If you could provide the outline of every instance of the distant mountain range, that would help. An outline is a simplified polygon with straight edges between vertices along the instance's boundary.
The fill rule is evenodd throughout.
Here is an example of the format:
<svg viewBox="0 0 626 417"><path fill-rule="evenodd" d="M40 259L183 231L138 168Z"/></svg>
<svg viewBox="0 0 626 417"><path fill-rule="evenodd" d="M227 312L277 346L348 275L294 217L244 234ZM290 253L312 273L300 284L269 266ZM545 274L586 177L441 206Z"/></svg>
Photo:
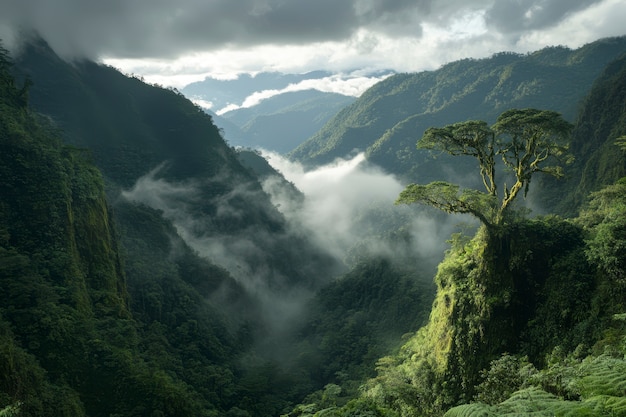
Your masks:
<svg viewBox="0 0 626 417"><path fill-rule="evenodd" d="M284 154L289 152L313 135L326 124L328 120L344 107L352 103L357 98L334 93L328 93L315 90L300 91L284 93L264 100L257 105L249 108L243 108L227 112L215 119L216 124L223 128L225 139L232 145L253 148L260 148ZM236 129L231 128L236 125Z"/></svg>
<svg viewBox="0 0 626 417"><path fill-rule="evenodd" d="M180 91L214 117L215 122L223 131L225 137L230 145L269 150L280 153L288 153L317 132L332 117L340 110L355 100L354 92L365 89L357 84L370 85L390 75L392 71L383 71L370 73L336 74L325 71L314 71L303 74L287 74L275 72L266 72L255 75L243 74L236 79L224 80L209 78L185 87Z"/></svg>

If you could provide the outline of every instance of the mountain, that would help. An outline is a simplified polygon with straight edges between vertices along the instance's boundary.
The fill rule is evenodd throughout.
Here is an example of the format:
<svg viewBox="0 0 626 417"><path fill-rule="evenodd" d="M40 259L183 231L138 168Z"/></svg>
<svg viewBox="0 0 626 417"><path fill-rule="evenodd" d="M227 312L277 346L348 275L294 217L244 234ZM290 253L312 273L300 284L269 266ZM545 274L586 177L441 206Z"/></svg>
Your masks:
<svg viewBox="0 0 626 417"><path fill-rule="evenodd" d="M194 338L196 346L187 346L185 359L197 361L196 369L208 378L222 376L223 386L232 386L233 352L240 349L228 329L227 322L204 303L202 293L188 281L189 275L183 270L168 273L157 268L167 263L153 264L156 275L145 274L142 283L133 282L138 259L129 267L125 249L118 240L117 217L106 199L104 180L85 150L63 143L57 127L46 117L27 108L28 85L13 82L4 50L0 53L0 170L3 180L0 185L0 314L0 404L2 414L32 416L55 415L79 416L146 415L146 410L163 410L170 415L199 415L228 403L198 396L187 388L187 382L202 375L194 371L183 374L179 366L168 362L187 338ZM226 272L193 257L189 248L179 244L181 257L170 262L171 267L194 268L196 280L202 275L207 281L201 285L206 296L212 291L211 286L221 286L238 301L237 286ZM167 255L170 240L160 241L143 236L143 240L155 255ZM185 304L159 293L163 289L185 299ZM153 326L156 315L168 317L169 324ZM145 223L145 217L135 216L135 220ZM169 342L150 343L151 338ZM141 292L133 291L140 284Z"/></svg>
<svg viewBox="0 0 626 417"><path fill-rule="evenodd" d="M116 193L165 211L166 217L198 243L207 237L229 236L244 232L251 241L265 235L281 235L287 240L294 238L285 229L283 217L272 204L255 176L240 164L237 155L224 141L211 118L181 95L169 90L147 86L139 80L123 76L116 70L90 62L67 64L54 55L45 44L38 43L26 48L15 63L18 71L33 81L30 97L33 108L51 118L62 131L67 142L90 150L96 164L109 182L113 200ZM274 265L282 264L287 269L269 275L295 282L313 279L304 276L302 268L292 269L286 261L285 254L277 258L278 248L271 249L267 242L256 242L257 248L267 248L266 259L274 258ZM193 224L182 224L181 216L193 219ZM243 251L244 257L252 255L250 250ZM251 230L256 228L258 233L250 235Z"/></svg>
<svg viewBox="0 0 626 417"><path fill-rule="evenodd" d="M107 332L75 336L81 327L54 330L62 335L46 337L46 329L32 333L32 339L18 339L32 327L15 328L30 319L12 315L13 303L4 299L2 317L9 320L5 332L32 362L41 354L49 356L34 372L49 373L51 389L66 390L77 415L148 415L155 409L169 415L207 415L247 409L255 415L277 414L289 401L302 396L309 382L289 369L278 369L277 364L296 354L289 343L277 344L276 340L287 340L304 301L344 268L333 254L311 242L303 232L289 225L262 188L257 176L239 162L238 154L225 143L211 117L180 94L127 77L112 68L87 61L68 63L58 58L41 39L25 46L11 71L27 88L10 100L29 101L34 113L57 138L60 153L71 162L66 167L33 158L41 152L36 149L3 164L12 191L20 190L32 204L17 198L6 205L3 191L2 210L10 237L23 235L35 249L32 262L42 279L25 269L24 273L44 282L60 295L43 294L41 311L24 306L28 314L51 315L46 306L59 300L60 314L67 309L66 297L122 316L106 316L90 325ZM48 274L64 274L75 280L85 273L93 282L72 286L47 281ZM89 366L76 361L76 374L53 368L70 368L68 356L79 353L97 359ZM83 192L88 199L94 192L100 198L80 212L67 211L72 201L78 204ZM85 246L95 260L77 258L73 267L62 251L82 251ZM4 275L10 287L16 268L30 268L28 258L15 258L16 265ZM35 397L20 396L19 386L8 396L29 406ZM36 350L33 345L60 341L55 351ZM47 224L56 229L50 238L62 243L58 249L43 238L51 234ZM70 164L82 158L87 162L82 171ZM63 315L57 316L52 320L53 326L63 325ZM20 162L27 167L20 172L11 167ZM72 223L75 228L59 228L63 221ZM11 159L16 153L9 149L2 157ZM95 396L99 377L103 395ZM89 308L78 307L82 314L91 315ZM63 404L52 404L58 415ZM39 168L28 175L30 164ZM68 346L74 338L80 345Z"/></svg>
<svg viewBox="0 0 626 417"><path fill-rule="evenodd" d="M521 215L496 231L482 227L472 236L454 235L435 276L436 294L427 323L416 332L406 336L404 345L395 353L377 360L376 375L362 385L359 393L345 396L340 389L325 389L295 408L288 416L333 414L339 416L361 415L494 416L527 415L623 415L626 403L623 387L626 382L625 369L626 249L626 164L625 121L626 111L626 61L623 56L607 64L583 101L572 135L571 150L579 159L568 182L532 184L566 207L572 217L565 219L552 214L528 219Z"/></svg>
<svg viewBox="0 0 626 417"><path fill-rule="evenodd" d="M440 126L470 119L479 119L491 123L505 109L533 107L558 111L568 120L573 121L585 96L606 65L626 52L626 37L599 40L574 50L563 47L551 47L529 54L500 53L486 59L466 59L445 65L438 70L392 76L371 87L356 102L342 110L317 133L289 154L291 158L311 166L323 164L356 152L366 152L368 160L407 180L424 182L464 175L455 164L448 164L444 158L434 162L422 151L415 150L415 143L429 126Z"/></svg>
<svg viewBox="0 0 626 417"><path fill-rule="evenodd" d="M381 358L377 364L377 374L361 387L361 394L343 397L341 391L323 391L333 400L303 403L287 415L294 416L306 409L313 415L322 415L341 400L343 405L334 415L347 416L357 412L383 416L399 415L458 416L485 415L623 415L626 397L620 387L625 384L625 340L626 260L624 256L626 213L626 152L624 124L626 97L624 86L625 59L623 55L607 65L584 98L574 126L570 151L578 158L568 181L559 185L549 180L531 185L542 190L551 206L571 215L567 220L552 214L529 219L521 217L495 232L482 227L472 236L454 235L435 276L436 294L427 324L408 337L397 353Z"/></svg>
<svg viewBox="0 0 626 417"><path fill-rule="evenodd" d="M225 137L231 145L265 149L281 153L287 153L314 134L339 110L354 101L354 97L338 93L322 91L330 86L341 89L343 86L353 93L355 82L372 84L372 80L381 79L389 75L391 71L381 71L365 74L361 71L348 74L335 74L323 71L315 71L303 74L268 73L264 72L255 75L241 74L236 79L222 80L207 78L204 81L193 83L181 89L183 94L201 105L210 114L217 113L221 116L213 118L217 125L224 130Z"/></svg>
<svg viewBox="0 0 626 417"><path fill-rule="evenodd" d="M222 117L240 127L241 131L240 136L229 134L226 127L226 138L232 145L254 148L258 148L283 154L288 153L315 133L333 116L341 109L355 100L355 98L334 93L327 93L316 90L305 90L301 91L283 93L263 100L258 104L249 108L243 108L223 113Z"/></svg>
<svg viewBox="0 0 626 417"><path fill-rule="evenodd" d="M568 182L570 193L570 198L563 200L556 206L558 211L568 213L567 208L577 207L583 204L590 193L612 184L622 177L626 176L626 162L620 153L615 141L626 135L626 114L623 110L624 94L626 90L626 56L623 56L609 64L601 75L594 83L592 90L583 102L583 108L577 119L576 128L573 133L572 138L571 150L575 158L575 164L570 171L572 172L571 178Z"/></svg>

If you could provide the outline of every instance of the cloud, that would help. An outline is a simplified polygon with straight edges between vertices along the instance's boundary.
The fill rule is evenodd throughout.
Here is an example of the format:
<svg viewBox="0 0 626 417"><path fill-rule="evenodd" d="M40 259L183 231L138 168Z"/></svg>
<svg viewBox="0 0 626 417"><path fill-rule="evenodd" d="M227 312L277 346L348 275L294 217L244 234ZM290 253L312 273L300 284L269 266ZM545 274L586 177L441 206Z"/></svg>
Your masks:
<svg viewBox="0 0 626 417"><path fill-rule="evenodd" d="M523 49L528 50L536 49L538 45L550 44L555 45L581 45L595 39L625 34L623 16L626 16L626 2L619 0L608 0L597 2L591 6L583 13L572 14L568 15L556 25L548 30L543 30L528 32L522 35L518 43Z"/></svg>
<svg viewBox="0 0 626 417"><path fill-rule="evenodd" d="M320 247L311 244L299 229L284 230L281 216L270 203L265 204L267 197L257 183L251 182L230 183L226 175L207 179L197 179L174 182L162 177L165 162L137 180L133 187L122 192L122 198L160 210L165 218L172 222L179 236L202 257L223 268L246 289L247 293L259 302L265 322L275 332L285 331L295 324L304 305L304 301L312 296L314 291L339 273L339 264L333 261L333 257ZM227 192L215 194L216 182L219 189L227 188Z"/></svg>
<svg viewBox="0 0 626 417"><path fill-rule="evenodd" d="M170 59L200 52L249 50L267 46L310 46L314 48L340 43L343 49L352 49L357 56L375 53L387 39L420 41L425 35L424 24L447 30L468 15L482 13L486 25L491 31L507 35L554 27L564 20L595 5L616 0L380 0L238 0L179 0L175 2L167 0L54 0L0 0L0 25L38 31L59 54L69 57L83 56L94 58L106 56L112 58Z"/></svg>
<svg viewBox="0 0 626 417"><path fill-rule="evenodd" d="M123 192L121 197L162 211L164 217L173 223L180 237L200 255L227 270L258 303L265 337L257 341L256 351L278 360L293 354L291 343L275 343L289 338L298 327L317 286L311 286L290 280L275 265L277 256L280 263L294 263L304 276L310 276L324 284L337 277L359 261L374 256L384 257L405 271L412 271L416 279L431 280L446 248L446 241L466 218L438 216L414 206L395 206L393 202L403 187L395 178L368 164L363 153L351 158L309 171L276 155L268 155L271 163L304 192L305 199L293 198L294 192L285 188L285 182L270 176L264 183L264 188L287 221L286 227L275 230L247 221L251 211L242 212L239 197L244 197L249 206L263 199L259 190L242 183L209 202L213 208L209 214L197 209L207 204L202 192L203 180L198 179L179 182L168 181L160 175L166 164L159 166L138 180L132 188ZM231 227L225 232L212 224L224 219L235 225L239 218L246 227ZM218 290L210 299L218 305L223 301ZM346 261L344 268L337 269L332 257L337 261Z"/></svg>
<svg viewBox="0 0 626 417"><path fill-rule="evenodd" d="M171 57L199 49L211 49L231 46L242 47L266 44L299 44L348 39L357 28L370 26L384 31L412 27L410 16L427 12L431 1L387 0L355 0L351 1L319 0L314 2L305 0L240 0L235 2L230 0L181 0L174 2L167 0L110 0L105 2L96 0L26 0L22 1L2 0L0 6L3 11L2 22L26 29L34 29L47 39L56 51L67 56L83 55L90 56L104 54L129 57Z"/></svg>
<svg viewBox="0 0 626 417"><path fill-rule="evenodd" d="M311 90L340 94L348 96L358 97L369 88L378 82L386 78L391 74L380 76L373 76L361 75L359 71L349 74L336 74L322 78L308 79L295 83L290 84L286 87L281 89L270 89L255 92L245 98L241 104L232 103L225 107L216 111L219 116L227 112L242 108L248 108L256 105L264 100L283 93ZM203 105L195 100L198 104Z"/></svg>
<svg viewBox="0 0 626 417"><path fill-rule="evenodd" d="M502 51L526 52L553 45L577 47L602 37L626 34L621 18L626 12L626 4L621 0L367 0L318 1L298 0L177 0L107 0L0 0L0 34L6 46L14 47L15 30L36 31L46 39L56 52L67 58L85 57L102 61L126 72L141 75L149 82L180 88L206 77L232 77L237 74L270 71L301 73L316 69L343 72L356 68L391 69L400 72L413 72L433 69L451 61L468 57L481 58Z"/></svg>
<svg viewBox="0 0 626 417"><path fill-rule="evenodd" d="M404 187L395 177L369 164L362 153L348 159L338 159L333 163L307 171L300 164L288 160L278 154L263 153L272 166L305 194L304 204L293 205L276 186L275 178L269 177L264 184L264 188L272 197L274 202L291 223L300 227L321 247L327 248L341 260L348 261L355 249L365 250L367 255L382 256L401 262L411 259L414 264L416 258L420 258L433 268L442 259L446 241L452 232L458 229L459 224L475 224L468 216L444 216L418 206L395 206L394 202ZM400 229L407 233L408 239L382 238Z"/></svg>
<svg viewBox="0 0 626 417"><path fill-rule="evenodd" d="M512 33L519 33L525 31L536 29L545 29L556 25L565 18L579 11L601 2L601 0L499 0L492 5L488 10L486 16L486 22L489 27L505 34Z"/></svg>
<svg viewBox="0 0 626 417"><path fill-rule="evenodd" d="M423 258L433 267L442 258L446 240L459 224L470 220L465 216L441 216L418 206L395 206L394 202L404 187L396 178L369 164L362 153L309 171L277 154L266 153L267 160L305 195L304 200L294 199L292 191L284 189L284 183L272 176L264 180L263 188L288 222L288 230L278 233L253 225L240 230L234 229L225 234L213 225L225 220L237 224L245 215L238 204L231 203L241 197L250 202L261 201L260 190L254 190L244 183L209 202L214 209L210 216L198 211L198 205L206 203L201 196L203 184L197 180L173 183L159 176L165 165L159 166L138 180L132 188L123 192L123 197L131 201L142 203L163 212L164 217L172 221L180 236L197 252L228 271L253 294L269 300L278 292L289 286L290 277L281 276L281 272L272 267L271 255L277 246L289 241L292 236L301 236L319 250L305 254L304 259L322 253L335 258L339 264L348 261L356 249L365 250L367 255L383 256L399 260ZM399 229L406 231L409 240L380 238ZM312 276L316 274L315 262L310 262L311 269L306 273ZM308 264L301 259L301 269Z"/></svg>
<svg viewBox="0 0 626 417"><path fill-rule="evenodd" d="M384 201L391 206L403 187L392 176L386 175L377 169L366 166L364 155L360 154L350 160L338 160L334 163L312 171L304 171L301 166L287 161L277 156L270 156L269 161L304 193L307 202L302 211L296 214L298 221L314 233L320 245L330 248L333 253L343 255L359 236L354 220L358 211L373 202Z"/></svg>
<svg viewBox="0 0 626 417"><path fill-rule="evenodd" d="M210 101L197 97L190 97L190 100L197 105L205 109L212 109L214 105L214 103Z"/></svg>

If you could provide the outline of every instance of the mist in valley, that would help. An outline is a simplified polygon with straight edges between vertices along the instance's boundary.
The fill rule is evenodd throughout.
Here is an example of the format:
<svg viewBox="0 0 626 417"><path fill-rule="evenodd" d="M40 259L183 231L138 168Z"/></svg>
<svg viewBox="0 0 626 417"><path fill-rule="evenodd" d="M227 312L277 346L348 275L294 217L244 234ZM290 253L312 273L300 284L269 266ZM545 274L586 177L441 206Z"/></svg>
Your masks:
<svg viewBox="0 0 626 417"><path fill-rule="evenodd" d="M269 177L263 183L264 189L270 194L272 201L285 216L292 228L304 230L320 247L326 248L338 259L348 266L354 266L349 256L360 246L369 256L382 256L394 261L403 262L412 259L426 262L428 267L438 264L443 257L447 240L453 232L475 226L474 220L466 216L448 216L426 207L395 205L395 201L405 186L394 176L367 161L364 154L360 153L348 159L338 159L330 164L307 170L300 164L275 153L262 152L272 166L305 194L303 204L296 204L286 199L286 194L274 187L277 178ZM402 231L407 240L393 241L392 233Z"/></svg>
<svg viewBox="0 0 626 417"><path fill-rule="evenodd" d="M216 208L211 214L197 209L204 203L202 189L214 179L172 182L159 175L166 165L157 167L138 180L133 187L121 193L123 198L161 211L163 216L174 225L180 237L201 256L226 270L242 286L260 308L262 329L256 329L256 339L251 358L263 358L288 367L297 367L302 348L298 341L310 318L311 309L315 310L316 296L320 290L337 281L362 264L378 259L389 263L392 269L414 281L415 288L431 288L437 265L443 257L450 234L473 227L472 219L462 216L448 216L429 208L393 204L404 185L395 177L370 164L362 154L307 171L299 164L274 153L263 153L264 158L285 178L270 175L262 180L262 188L243 183L209 203ZM275 210L267 214L268 218L283 218L286 228L275 230L252 223L242 228L225 232L215 225L222 222L246 223L239 201L257 202L268 198L261 193L267 193ZM217 291L209 301L231 317L241 314L241 305L232 306L219 299L221 292ZM303 194L304 198L294 198L293 185ZM254 210L268 210L262 204ZM286 267L280 262L296 262ZM392 346L400 342L394 338Z"/></svg>

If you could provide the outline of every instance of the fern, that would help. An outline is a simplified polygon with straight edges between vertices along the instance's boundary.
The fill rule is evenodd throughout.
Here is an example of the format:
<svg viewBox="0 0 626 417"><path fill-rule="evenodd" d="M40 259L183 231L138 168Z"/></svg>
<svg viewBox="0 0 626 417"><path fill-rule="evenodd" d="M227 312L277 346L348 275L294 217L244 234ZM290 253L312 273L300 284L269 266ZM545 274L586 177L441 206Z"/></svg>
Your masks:
<svg viewBox="0 0 626 417"><path fill-rule="evenodd" d="M536 387L533 387L515 392L510 398L496 406L489 406L479 403L465 405L453 408L446 413L444 417L481 417L504 416L511 417L534 416L561 416L566 417L597 416L597 409L594 405L581 402L571 401L565 401Z"/></svg>
<svg viewBox="0 0 626 417"><path fill-rule="evenodd" d="M453 408L446 413L445 417L478 417L505 416L509 417L526 416L561 416L565 417L594 416L626 416L626 361L621 358L612 357L608 355L602 355L595 357L590 357L577 366L579 376L573 383L581 395L582 401L567 401L546 392L536 387L529 388L515 392L509 399L495 406L491 406L481 403L467 404Z"/></svg>
<svg viewBox="0 0 626 417"><path fill-rule="evenodd" d="M582 365L583 376L578 383L582 397L588 398L599 395L623 397L626 392L626 361L620 358L614 358L604 354L594 358L588 362L584 362Z"/></svg>
<svg viewBox="0 0 626 417"><path fill-rule="evenodd" d="M495 412L496 407L487 405L482 403L475 403L471 404L467 404L455 407L449 410L443 417L489 417L498 415Z"/></svg>

